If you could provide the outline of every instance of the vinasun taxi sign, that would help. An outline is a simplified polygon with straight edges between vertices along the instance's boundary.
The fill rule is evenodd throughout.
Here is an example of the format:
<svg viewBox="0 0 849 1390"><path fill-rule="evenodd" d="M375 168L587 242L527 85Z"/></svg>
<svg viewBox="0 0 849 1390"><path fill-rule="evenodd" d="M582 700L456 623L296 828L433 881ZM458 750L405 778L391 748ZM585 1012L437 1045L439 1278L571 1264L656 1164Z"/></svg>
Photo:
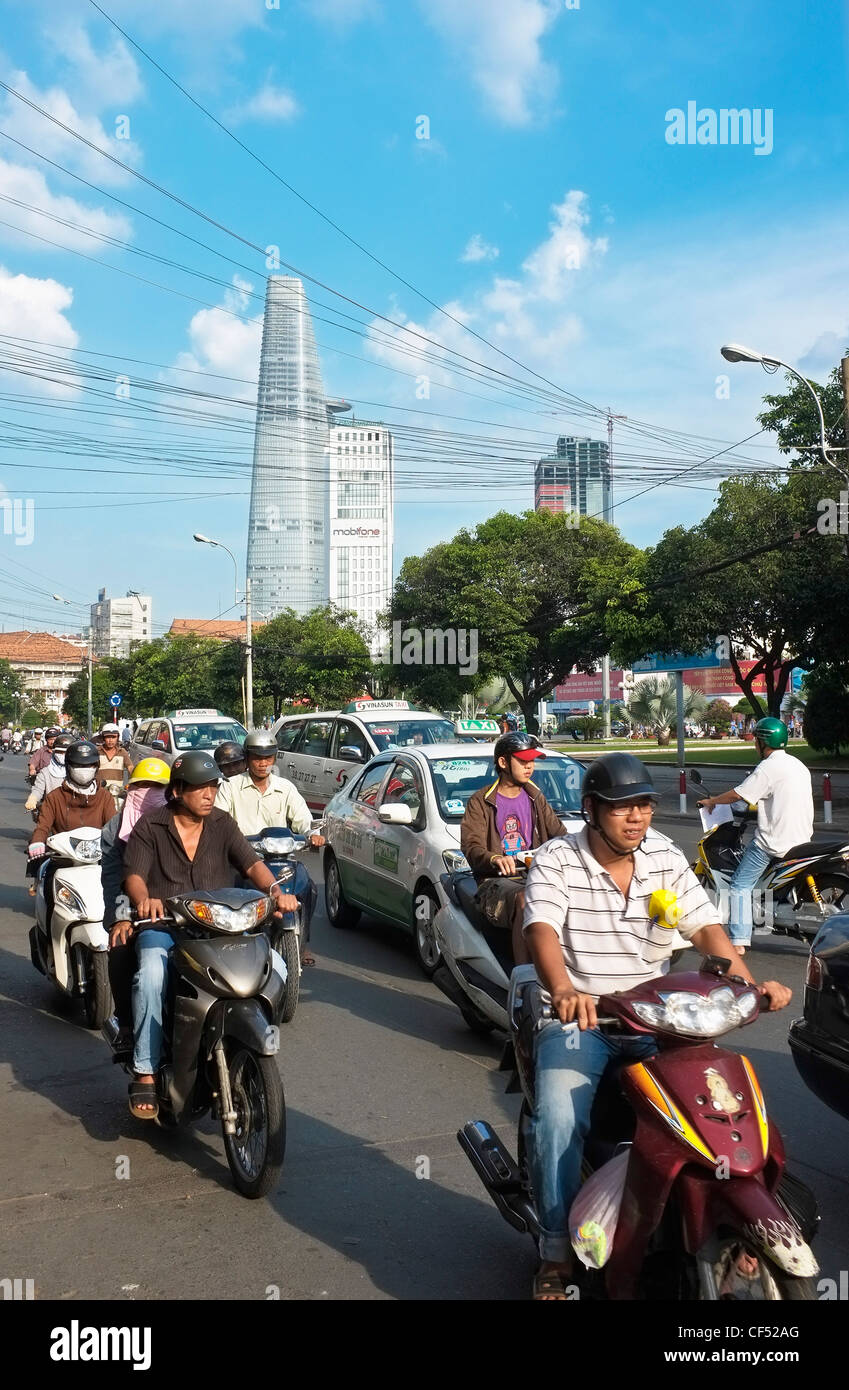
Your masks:
<svg viewBox="0 0 849 1390"><path fill-rule="evenodd" d="M392 710L410 710L409 702L405 700L355 700L344 707L342 713L355 713L382 712Z"/></svg>

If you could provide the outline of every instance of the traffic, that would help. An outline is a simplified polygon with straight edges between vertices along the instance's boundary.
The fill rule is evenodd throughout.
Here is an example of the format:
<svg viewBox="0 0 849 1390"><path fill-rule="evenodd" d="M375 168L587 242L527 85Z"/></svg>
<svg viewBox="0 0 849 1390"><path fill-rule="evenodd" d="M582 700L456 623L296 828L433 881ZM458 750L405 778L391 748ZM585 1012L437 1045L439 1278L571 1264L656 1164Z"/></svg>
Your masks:
<svg viewBox="0 0 849 1390"><path fill-rule="evenodd" d="M817 1195L786 1163L782 1138L753 1063L718 1040L789 1006L792 990L764 974L757 946L772 931L811 941L802 1019L793 1023L789 1044L802 1081L826 1104L846 1116L849 1034L840 1007L849 844L815 840L803 766L787 752L786 727L773 718L756 725L757 769L728 792L702 801L704 819L722 804L737 810L705 832L692 866L672 838L652 826L659 798L649 770L631 752L607 751L582 764L505 721L485 730L403 702L359 700L339 710L286 718L251 732L215 708L183 709L141 722L125 748L113 723L90 740L50 729L29 755L27 879L32 900L31 963L82 1028L103 1033L111 1058L128 1075L127 1104L134 1122L174 1136L210 1117L218 1127L233 1187L253 1201L277 1192L299 1128L287 1125L284 1086L289 1031L309 1002L300 997L305 970L320 963L309 944L317 897L309 856L319 854L330 926L350 932L361 920L408 934L425 988L448 1000L471 1034L497 1046L504 1087L522 1097L515 1143L504 1141L488 1118L456 1114L457 1139L485 1190L511 1228L531 1238L539 1260L530 1291L535 1300L807 1301L817 1298ZM777 886L774 917L763 912L765 883ZM755 837L744 843L750 804L758 807Z"/></svg>

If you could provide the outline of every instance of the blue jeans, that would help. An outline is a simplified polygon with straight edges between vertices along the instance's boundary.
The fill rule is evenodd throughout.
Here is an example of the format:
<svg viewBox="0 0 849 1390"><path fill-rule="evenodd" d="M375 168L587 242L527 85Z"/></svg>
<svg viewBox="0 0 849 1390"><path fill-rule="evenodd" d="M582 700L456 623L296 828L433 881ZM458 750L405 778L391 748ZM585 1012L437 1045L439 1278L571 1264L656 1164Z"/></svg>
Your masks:
<svg viewBox="0 0 849 1390"><path fill-rule="evenodd" d="M163 1015L168 979L168 957L174 943L170 933L150 928L139 933L137 941L138 968L133 981L132 998L134 1033L134 1069L139 1075L154 1074L160 1065L163 1033Z"/></svg>
<svg viewBox="0 0 849 1390"><path fill-rule="evenodd" d="M745 849L741 859L731 878L729 886L729 911L728 934L732 944L746 946L750 945L753 924L752 915L752 890L772 857L752 840Z"/></svg>
<svg viewBox="0 0 849 1390"><path fill-rule="evenodd" d="M545 1025L537 1035L535 1047L535 1106L530 1129L529 1158L531 1178L541 1227L539 1250L543 1260L565 1263L571 1255L571 1245L568 1232L568 1214L580 1187L583 1146L589 1130L592 1103L608 1061L623 1057L635 1062L653 1055L657 1049L653 1037L612 1037L597 1029L580 1032L576 1025L565 1030L558 1020Z"/></svg>

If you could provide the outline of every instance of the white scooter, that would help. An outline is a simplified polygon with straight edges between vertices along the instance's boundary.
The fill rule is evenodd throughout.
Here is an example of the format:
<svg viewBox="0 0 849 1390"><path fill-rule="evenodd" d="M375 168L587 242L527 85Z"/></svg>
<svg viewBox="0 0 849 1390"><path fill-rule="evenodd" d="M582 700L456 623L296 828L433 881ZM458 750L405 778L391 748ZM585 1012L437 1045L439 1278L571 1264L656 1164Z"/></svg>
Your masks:
<svg viewBox="0 0 849 1390"><path fill-rule="evenodd" d="M77 830L58 833L47 838L45 857L39 866L35 908L36 921L29 933L31 959L35 968L53 982L64 995L82 998L86 1023L89 1028L100 1028L112 1012L113 1006L108 973L108 934L103 925L104 906L100 874L101 834L99 829L83 827Z"/></svg>

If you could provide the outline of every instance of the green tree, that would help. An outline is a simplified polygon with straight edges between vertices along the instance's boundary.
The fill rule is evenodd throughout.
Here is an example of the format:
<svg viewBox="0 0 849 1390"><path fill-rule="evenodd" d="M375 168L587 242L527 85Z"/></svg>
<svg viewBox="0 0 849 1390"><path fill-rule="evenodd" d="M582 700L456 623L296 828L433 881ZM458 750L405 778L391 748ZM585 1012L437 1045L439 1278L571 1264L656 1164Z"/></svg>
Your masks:
<svg viewBox="0 0 849 1390"><path fill-rule="evenodd" d="M13 717L24 694L24 685L22 677L14 670L8 660L0 659L0 714L7 719Z"/></svg>
<svg viewBox="0 0 849 1390"><path fill-rule="evenodd" d="M675 682L666 677L648 676L635 684L627 712L631 723L643 725L656 735L658 746L669 745L671 729L677 726L677 688ZM683 714L686 719L701 720L707 702L703 694L685 685L683 689Z"/></svg>
<svg viewBox="0 0 849 1390"><path fill-rule="evenodd" d="M849 745L849 690L846 685L849 672L846 667L841 668L820 666L806 678L806 700L803 725L805 738L813 749L833 752L835 756L839 755L841 746Z"/></svg>
<svg viewBox="0 0 849 1390"><path fill-rule="evenodd" d="M300 617L289 608L260 628L254 639L254 691L272 703L274 717L278 717L283 706L305 698L316 706L332 706L347 702L362 689L373 690L374 669L368 644L366 627L351 613L326 605Z"/></svg>
<svg viewBox="0 0 849 1390"><path fill-rule="evenodd" d="M238 683L234 678L232 652L225 650L229 646L215 639L189 634L176 636L165 636L139 646L132 654L128 663L129 698L135 712L141 715L156 715L168 708L184 706L204 706L219 702L230 713L242 707Z"/></svg>
<svg viewBox="0 0 849 1390"><path fill-rule="evenodd" d="M729 703L722 699L718 698L707 703L700 721L708 730L712 725L717 731L727 733L730 728L732 716L732 709Z"/></svg>
<svg viewBox="0 0 849 1390"><path fill-rule="evenodd" d="M776 434L779 449L784 453L796 455L791 464L797 467L820 467L822 461L818 452L820 435L819 416L810 392L794 377L786 373L788 388L784 394L768 394L763 397L767 409L757 416L759 423ZM839 368L835 366L824 387L813 381L809 382L821 399L826 426L827 443L836 449L846 445L842 391Z"/></svg>
<svg viewBox="0 0 849 1390"><path fill-rule="evenodd" d="M574 666L589 671L608 647L606 606L619 594L637 553L612 526L586 517L575 527L572 517L543 510L515 515L502 511L471 530L463 528L453 539L403 562L384 625L399 620L406 628L474 631L477 637L477 672L482 684L494 677L503 677L531 732L537 732L537 705ZM623 631L631 616L619 615ZM403 679L412 685L410 669Z"/></svg>

